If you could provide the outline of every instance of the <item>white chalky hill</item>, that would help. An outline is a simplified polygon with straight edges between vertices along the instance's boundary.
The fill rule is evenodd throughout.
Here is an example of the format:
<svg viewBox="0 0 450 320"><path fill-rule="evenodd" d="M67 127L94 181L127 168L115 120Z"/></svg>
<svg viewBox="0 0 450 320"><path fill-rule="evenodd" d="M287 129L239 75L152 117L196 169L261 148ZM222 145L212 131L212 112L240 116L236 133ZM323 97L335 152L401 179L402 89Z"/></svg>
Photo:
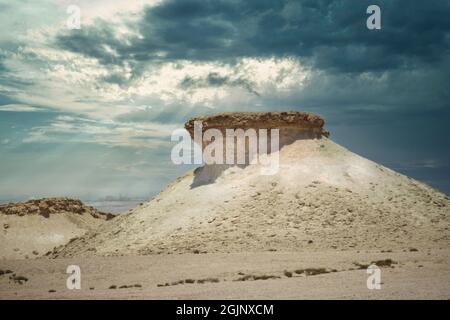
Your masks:
<svg viewBox="0 0 450 320"><path fill-rule="evenodd" d="M198 118L206 124L204 129L217 126L222 129L228 127L241 128L258 127L280 128L279 172L274 175L261 175L259 165L251 165L244 167L233 166L226 168L210 166L198 168L175 180L158 195L146 203L54 251L53 256L150 254L165 253L189 253L282 251L366 249L378 249L382 250L441 247L448 247L450 243L449 223L450 219L450 204L449 197L423 184L355 154L328 139L320 117L306 113L288 112L284 113L232 113ZM186 124L188 131L192 129L191 121Z"/></svg>

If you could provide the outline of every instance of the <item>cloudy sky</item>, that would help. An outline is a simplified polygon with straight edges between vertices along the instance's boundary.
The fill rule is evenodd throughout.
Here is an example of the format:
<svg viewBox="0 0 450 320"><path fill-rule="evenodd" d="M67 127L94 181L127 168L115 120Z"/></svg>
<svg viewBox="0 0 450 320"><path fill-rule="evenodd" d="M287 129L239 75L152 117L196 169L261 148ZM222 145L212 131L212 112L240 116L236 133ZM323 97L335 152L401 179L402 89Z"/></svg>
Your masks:
<svg viewBox="0 0 450 320"><path fill-rule="evenodd" d="M318 113L325 117L332 139L361 155L425 182L445 192L450 193L450 89L450 1L307 0L303 1L173 0L122 0L32 0L16 1L0 0L0 198L61 195L91 198L121 194L134 197L148 197L186 169L170 163L170 133L192 115L225 111L303 110ZM370 30L366 28L367 8L371 3L381 7L381 30ZM81 29L69 29L66 24L71 15L67 10L70 5L79 6L81 15Z"/></svg>

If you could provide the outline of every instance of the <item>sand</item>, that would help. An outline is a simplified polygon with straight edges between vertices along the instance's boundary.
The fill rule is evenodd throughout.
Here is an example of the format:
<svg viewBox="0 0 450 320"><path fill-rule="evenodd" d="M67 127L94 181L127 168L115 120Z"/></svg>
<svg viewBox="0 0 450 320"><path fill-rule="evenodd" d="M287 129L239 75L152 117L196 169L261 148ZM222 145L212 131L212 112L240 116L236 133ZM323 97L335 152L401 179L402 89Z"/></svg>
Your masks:
<svg viewBox="0 0 450 320"><path fill-rule="evenodd" d="M450 299L450 249L437 249L413 251L406 250L388 252L372 251L316 251L280 253L276 252L215 254L191 254L80 258L20 260L0 261L0 269L9 269L18 275L25 276L29 280L21 284L9 280L8 275L0 276L0 299ZM368 276L365 269L360 269L358 265L391 258L393 262L392 267L381 267L381 290L368 290L366 283ZM68 290L66 286L66 267L76 263L81 269L81 290ZM295 271L324 268L326 273L314 275L297 274ZM253 280L255 278L269 278L265 280ZM286 271L291 272L291 277L286 276ZM109 288L116 285L116 289Z"/></svg>

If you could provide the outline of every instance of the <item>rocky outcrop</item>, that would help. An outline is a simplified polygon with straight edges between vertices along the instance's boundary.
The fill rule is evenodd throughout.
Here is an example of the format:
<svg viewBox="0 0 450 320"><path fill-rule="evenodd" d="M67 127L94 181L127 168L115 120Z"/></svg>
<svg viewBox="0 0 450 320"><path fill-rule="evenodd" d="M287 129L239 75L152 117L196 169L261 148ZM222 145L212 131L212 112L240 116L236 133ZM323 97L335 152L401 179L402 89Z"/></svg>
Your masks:
<svg viewBox="0 0 450 320"><path fill-rule="evenodd" d="M226 129L244 129L242 130L254 129L259 136L259 129L267 129L269 143L272 129L279 129L279 146L280 148L293 142L300 139L312 139L321 138L322 136L329 137L329 132L323 129L325 122L323 118L318 115L310 113L289 111L290 112L235 112L219 113L211 115L192 117L185 124L185 128L190 134L192 139L194 139L195 122L198 121L202 123L202 134L209 129L218 129L222 134L226 138ZM202 148L209 144L209 142L203 142Z"/></svg>
<svg viewBox="0 0 450 320"><path fill-rule="evenodd" d="M317 129L322 129L325 122L320 116L311 113L290 111L288 112L236 112L218 113L213 115L209 115L194 117L188 120L185 125L185 127L193 136L194 125L194 121L201 121L203 124L203 129L204 131L211 128L215 128L219 129L224 128L256 128L254 129L263 128L271 129L278 128Z"/></svg>
<svg viewBox="0 0 450 320"><path fill-rule="evenodd" d="M95 218L106 220L111 220L114 216L113 214L101 212L94 208L94 207L83 204L80 200L61 197L62 198L49 198L35 199L22 202L0 205L0 214L23 216L30 215L40 215L47 218L52 214L66 213L77 214L88 214Z"/></svg>
<svg viewBox="0 0 450 320"><path fill-rule="evenodd" d="M203 151L209 145L216 142L215 132L214 138L206 137L204 132L214 129L219 131L222 136L222 145L218 145L218 149L213 148L215 153L222 151L222 156L219 161L209 162L205 160L205 165L195 171L195 179L193 187L213 182L225 170L234 165L247 166L266 153L270 154L298 140L309 139L319 139L330 136L323 128L325 122L323 118L318 115L310 113L289 111L290 112L230 112L194 117L185 122L185 127L196 144L201 144ZM195 122L201 123L201 138L200 131L196 131ZM266 140L266 147L264 151L260 149L264 144ZM232 130L231 135L227 133L228 128ZM257 138L252 140L251 136Z"/></svg>

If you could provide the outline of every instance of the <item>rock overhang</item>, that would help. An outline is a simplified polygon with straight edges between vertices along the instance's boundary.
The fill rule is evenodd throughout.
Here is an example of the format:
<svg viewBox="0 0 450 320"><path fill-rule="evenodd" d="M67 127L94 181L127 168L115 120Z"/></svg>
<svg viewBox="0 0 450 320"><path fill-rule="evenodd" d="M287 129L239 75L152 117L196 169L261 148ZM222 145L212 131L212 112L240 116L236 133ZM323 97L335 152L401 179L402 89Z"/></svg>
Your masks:
<svg viewBox="0 0 450 320"><path fill-rule="evenodd" d="M242 128L242 129L253 128L257 129L262 128L270 129L285 128L312 129L322 129L325 122L321 116L311 113L305 112L287 111L289 112L227 112L210 115L199 116L190 118L185 124L185 128L193 135L195 121L199 121L202 122L202 130L204 131L214 128L218 129L227 128L233 129Z"/></svg>
<svg viewBox="0 0 450 320"><path fill-rule="evenodd" d="M319 115L307 112L293 111L286 111L284 112L226 112L193 117L186 122L184 126L189 133L192 139L194 139L194 127L196 122L200 122L201 126L202 134L209 129L217 129L224 133L226 129L256 129L254 130L265 129L270 130L279 128L280 138L283 143L294 140L297 138L319 138L323 136L328 137L330 133L323 129L325 122L323 118Z"/></svg>

